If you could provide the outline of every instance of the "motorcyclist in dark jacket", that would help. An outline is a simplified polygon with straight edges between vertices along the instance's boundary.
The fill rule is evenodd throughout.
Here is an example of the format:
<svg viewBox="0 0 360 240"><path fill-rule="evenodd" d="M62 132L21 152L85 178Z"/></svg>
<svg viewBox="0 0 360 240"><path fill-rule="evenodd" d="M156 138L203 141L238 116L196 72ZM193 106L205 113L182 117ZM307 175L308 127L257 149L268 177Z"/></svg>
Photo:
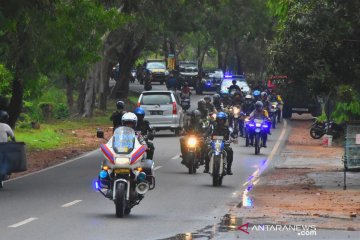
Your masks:
<svg viewBox="0 0 360 240"><path fill-rule="evenodd" d="M213 104L215 108L217 111L218 112L222 111L223 109L223 105L221 101L220 95L218 94L214 94L213 97Z"/></svg>
<svg viewBox="0 0 360 240"><path fill-rule="evenodd" d="M211 97L208 95L207 94L204 98L206 105L206 107L209 113L211 113L216 112L216 108L215 108L214 104L211 103Z"/></svg>
<svg viewBox="0 0 360 240"><path fill-rule="evenodd" d="M207 108L206 103L204 99L200 99L198 102L198 109L196 110L199 110L201 114L201 119L206 119L208 117L209 113Z"/></svg>
<svg viewBox="0 0 360 240"><path fill-rule="evenodd" d="M113 121L113 130L115 131L116 128L120 126L122 126L122 117L126 111L124 110L125 104L123 101L117 101L116 105L117 109L112 115L111 114L110 120Z"/></svg>
<svg viewBox="0 0 360 240"><path fill-rule="evenodd" d="M244 103L241 106L241 111L247 116L249 116L251 112L255 109L255 105L252 99L251 95L246 95Z"/></svg>
<svg viewBox="0 0 360 240"><path fill-rule="evenodd" d="M241 92L242 91L237 91L233 96L232 103L231 101L231 106L241 106L243 102L243 96Z"/></svg>
<svg viewBox="0 0 360 240"><path fill-rule="evenodd" d="M201 114L199 110L193 110L188 116L186 123L185 121L184 132L184 136L180 138L181 153L183 159L181 163L186 165L185 161L185 157L187 153L186 143L188 139L189 136L192 135L196 136L199 142L199 146L205 155L204 141L203 142L204 133L204 129L203 131L200 119L201 121Z"/></svg>
<svg viewBox="0 0 360 240"><path fill-rule="evenodd" d="M232 94L233 91L239 92L238 91L240 92L241 91L240 87L236 84L237 82L238 81L234 80L232 82L233 85L232 85L228 88L229 92L229 94Z"/></svg>
<svg viewBox="0 0 360 240"><path fill-rule="evenodd" d="M140 107L139 107L134 110L134 114L136 115L138 119L137 124L135 128L135 131L140 131L142 136L146 136L145 139L146 144L148 148L147 153L147 159L153 160L153 157L155 149L154 144L148 140L153 140L154 138L152 130L150 126L150 123L146 120L144 120L145 115L145 111Z"/></svg>
<svg viewBox="0 0 360 240"><path fill-rule="evenodd" d="M211 132L211 136L223 136L225 141L229 141L230 139L230 131L228 127L225 124L227 120L227 116L225 112L221 112L217 113L216 121L217 123L214 127L213 131ZM225 150L227 154L227 175L233 175L232 171L231 171L233 159L233 151L231 147L229 145L225 144ZM208 157L205 162L205 169L204 171L205 173L209 172L209 164L210 160Z"/></svg>

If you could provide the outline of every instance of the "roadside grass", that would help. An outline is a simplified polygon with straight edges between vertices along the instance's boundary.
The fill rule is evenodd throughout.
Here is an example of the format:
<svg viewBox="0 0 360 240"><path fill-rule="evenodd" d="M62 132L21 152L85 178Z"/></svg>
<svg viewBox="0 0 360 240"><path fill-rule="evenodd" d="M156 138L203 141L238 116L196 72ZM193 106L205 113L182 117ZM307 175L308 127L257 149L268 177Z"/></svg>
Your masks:
<svg viewBox="0 0 360 240"><path fill-rule="evenodd" d="M51 120L40 124L40 129L16 128L15 131L16 141L25 142L28 150L32 151L37 150L49 150L61 148L78 144L81 141L75 132L82 130L94 135L95 138L97 128L104 128L112 126L112 122L110 120L110 115L116 108L116 100L110 100L108 103L108 108L105 112L95 108L93 118L69 118L62 120ZM136 105L138 97L138 94L130 92L126 105L128 110L132 111Z"/></svg>

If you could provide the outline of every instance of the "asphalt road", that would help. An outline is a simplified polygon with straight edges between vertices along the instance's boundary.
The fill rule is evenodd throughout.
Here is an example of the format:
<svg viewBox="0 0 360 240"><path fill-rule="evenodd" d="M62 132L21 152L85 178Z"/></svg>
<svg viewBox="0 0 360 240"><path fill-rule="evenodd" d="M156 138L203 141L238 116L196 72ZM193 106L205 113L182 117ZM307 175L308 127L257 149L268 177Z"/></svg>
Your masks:
<svg viewBox="0 0 360 240"><path fill-rule="evenodd" d="M96 179L102 159L102 153L97 150L58 166L33 174L6 182L4 189L0 191L0 239L116 239L158 239L167 238L178 234L195 232L200 229L213 226L219 222L221 217L225 215L229 209L241 201L244 184L253 173L266 161L270 161L268 155L275 156L274 146L281 147L277 141L281 133L285 136L286 132L281 124L270 137L267 149L261 148L262 155L254 156L254 149L244 147L244 139L240 139L239 144L232 146L234 151L233 176L225 176L222 187L213 187L210 175L202 173L202 166L196 175L188 175L185 167L181 165L179 139L170 132L159 132L154 142L156 148L154 157L156 168L156 188L148 193L140 205L133 208L131 213L128 217L121 219L115 217L115 209L114 204L95 191L92 183ZM141 91L143 87L133 83L130 89ZM192 106L201 97L194 95L192 99ZM154 86L153 90L164 89L164 86Z"/></svg>

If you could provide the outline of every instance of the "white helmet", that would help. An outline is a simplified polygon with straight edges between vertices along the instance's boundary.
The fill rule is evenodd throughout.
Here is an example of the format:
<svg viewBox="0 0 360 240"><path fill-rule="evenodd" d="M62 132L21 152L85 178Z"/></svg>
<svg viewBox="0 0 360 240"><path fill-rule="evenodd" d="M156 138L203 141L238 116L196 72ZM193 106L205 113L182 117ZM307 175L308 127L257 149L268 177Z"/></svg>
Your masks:
<svg viewBox="0 0 360 240"><path fill-rule="evenodd" d="M248 94L248 95L245 96L245 99L252 99L252 96Z"/></svg>
<svg viewBox="0 0 360 240"><path fill-rule="evenodd" d="M135 127L137 124L138 119L137 117L134 113L130 112L125 113L122 117L122 123L124 126L126 122L132 122L134 125Z"/></svg>

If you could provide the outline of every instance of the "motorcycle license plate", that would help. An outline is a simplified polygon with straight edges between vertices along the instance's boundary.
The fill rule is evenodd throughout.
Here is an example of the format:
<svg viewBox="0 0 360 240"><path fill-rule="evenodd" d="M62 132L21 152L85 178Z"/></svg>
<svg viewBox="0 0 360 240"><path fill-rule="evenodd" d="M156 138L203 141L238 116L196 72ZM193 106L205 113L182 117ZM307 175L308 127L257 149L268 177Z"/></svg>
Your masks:
<svg viewBox="0 0 360 240"><path fill-rule="evenodd" d="M115 174L126 174L130 173L130 169L126 168L116 168L118 169L114 169Z"/></svg>
<svg viewBox="0 0 360 240"><path fill-rule="evenodd" d="M258 128L256 128L255 131L256 133L260 133L261 130Z"/></svg>

